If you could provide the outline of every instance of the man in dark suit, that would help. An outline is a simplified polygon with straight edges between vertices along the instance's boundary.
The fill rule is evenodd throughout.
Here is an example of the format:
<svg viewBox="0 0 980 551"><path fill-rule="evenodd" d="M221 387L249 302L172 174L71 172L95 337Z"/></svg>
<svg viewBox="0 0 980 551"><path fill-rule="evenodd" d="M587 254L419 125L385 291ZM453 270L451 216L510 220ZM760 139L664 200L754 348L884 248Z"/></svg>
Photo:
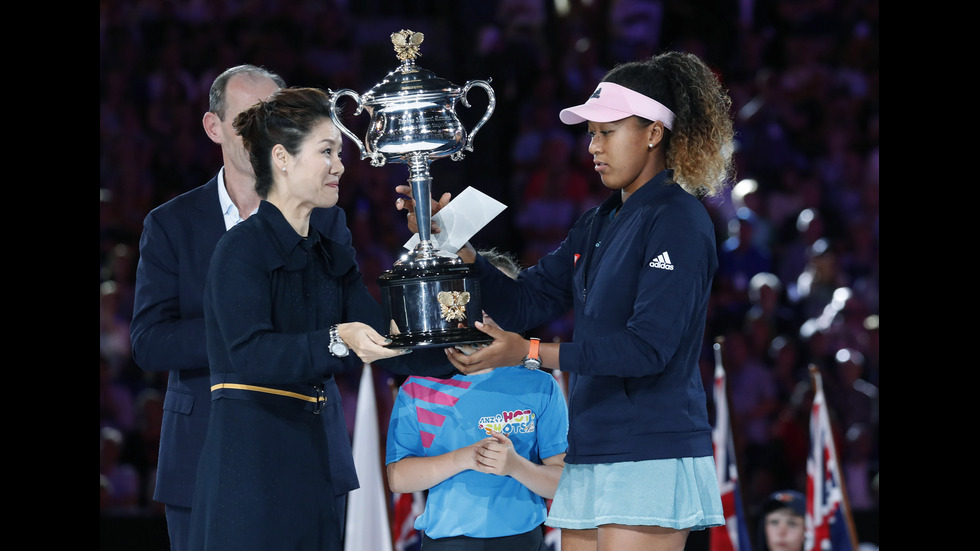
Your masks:
<svg viewBox="0 0 980 551"><path fill-rule="evenodd" d="M232 126L233 119L246 108L268 97L285 85L281 77L262 68L244 64L227 70L216 78L210 90L209 108L202 121L209 138L222 147L223 167L212 180L153 209L145 219L136 278L135 303L131 332L134 360L144 371L169 371L154 500L164 503L172 551L185 550L198 462L208 425L211 397L203 311L203 292L212 252L225 231L257 210L260 200L254 188L255 179L246 150ZM331 447L332 465L340 465L339 472L332 472L334 492L342 512L347 492L359 487L344 419L323 419L331 441L341 445ZM343 209L337 207L315 210L310 223L328 237L354 250ZM339 390L331 378L325 390L329 399L340 399Z"/></svg>

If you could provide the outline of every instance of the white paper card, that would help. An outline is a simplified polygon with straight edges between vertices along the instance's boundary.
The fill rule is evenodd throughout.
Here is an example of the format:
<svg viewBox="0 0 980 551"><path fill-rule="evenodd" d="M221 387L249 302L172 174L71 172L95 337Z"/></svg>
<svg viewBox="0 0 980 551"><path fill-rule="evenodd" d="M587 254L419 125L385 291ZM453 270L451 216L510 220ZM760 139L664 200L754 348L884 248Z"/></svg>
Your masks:
<svg viewBox="0 0 980 551"><path fill-rule="evenodd" d="M432 221L436 222L442 231L431 234L431 240L434 248L455 254L474 235L507 207L498 201L474 188L467 187L436 214L432 216ZM420 241L417 233L408 240L404 246L409 251L413 250Z"/></svg>

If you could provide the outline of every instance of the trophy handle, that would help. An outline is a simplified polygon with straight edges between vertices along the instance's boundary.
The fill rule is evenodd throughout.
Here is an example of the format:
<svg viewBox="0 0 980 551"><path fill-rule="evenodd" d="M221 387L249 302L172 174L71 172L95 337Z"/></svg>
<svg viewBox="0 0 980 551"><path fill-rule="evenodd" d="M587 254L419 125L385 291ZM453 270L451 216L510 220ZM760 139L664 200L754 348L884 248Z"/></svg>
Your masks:
<svg viewBox="0 0 980 551"><path fill-rule="evenodd" d="M483 116L468 134L464 148L467 151L473 151L473 141L477 133L487 121L495 110L495 93L487 80L471 80L464 85L461 91L461 102L467 109L470 105L467 99L467 93L474 86L484 88L488 95L489 101L486 112ZM461 160L464 155L462 152L455 152L451 158L455 161Z"/></svg>
<svg viewBox="0 0 980 551"><path fill-rule="evenodd" d="M338 110L336 105L339 99L344 96L349 96L354 99L357 108L352 115L358 116L363 110L364 106L362 103L360 95L349 89L342 89L331 93L329 101L331 118L333 122L342 133L352 140L359 150L360 155L360 159L370 158L372 165L377 167L385 164L385 158L377 152L369 152L365 146L363 141L354 134L340 119L338 115Z"/></svg>

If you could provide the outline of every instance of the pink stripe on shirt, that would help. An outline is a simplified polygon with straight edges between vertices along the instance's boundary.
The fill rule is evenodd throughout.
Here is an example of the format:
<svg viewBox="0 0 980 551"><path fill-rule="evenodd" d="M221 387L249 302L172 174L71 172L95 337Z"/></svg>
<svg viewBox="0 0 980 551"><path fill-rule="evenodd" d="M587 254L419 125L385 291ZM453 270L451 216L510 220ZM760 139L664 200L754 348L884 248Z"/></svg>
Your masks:
<svg viewBox="0 0 980 551"><path fill-rule="evenodd" d="M420 407L416 407L418 421L421 423L438 426L442 426L446 416L442 415Z"/></svg>
<svg viewBox="0 0 980 551"><path fill-rule="evenodd" d="M471 387L471 382L452 379L445 379L433 377L414 376L411 378L435 382L444 385L453 386L464 389Z"/></svg>
<svg viewBox="0 0 980 551"><path fill-rule="evenodd" d="M437 390L412 382L408 382L403 386L403 390L411 397L415 399L435 404L450 406L454 406L458 398Z"/></svg>

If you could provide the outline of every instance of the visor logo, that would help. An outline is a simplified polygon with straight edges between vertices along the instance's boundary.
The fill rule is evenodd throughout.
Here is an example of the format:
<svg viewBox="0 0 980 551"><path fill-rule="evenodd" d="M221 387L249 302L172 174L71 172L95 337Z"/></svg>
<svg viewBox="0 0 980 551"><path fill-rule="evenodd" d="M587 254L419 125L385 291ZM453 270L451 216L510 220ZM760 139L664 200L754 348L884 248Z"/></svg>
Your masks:
<svg viewBox="0 0 980 551"><path fill-rule="evenodd" d="M590 97L590 99L598 99L600 96L601 91L601 87L598 87Z"/></svg>

